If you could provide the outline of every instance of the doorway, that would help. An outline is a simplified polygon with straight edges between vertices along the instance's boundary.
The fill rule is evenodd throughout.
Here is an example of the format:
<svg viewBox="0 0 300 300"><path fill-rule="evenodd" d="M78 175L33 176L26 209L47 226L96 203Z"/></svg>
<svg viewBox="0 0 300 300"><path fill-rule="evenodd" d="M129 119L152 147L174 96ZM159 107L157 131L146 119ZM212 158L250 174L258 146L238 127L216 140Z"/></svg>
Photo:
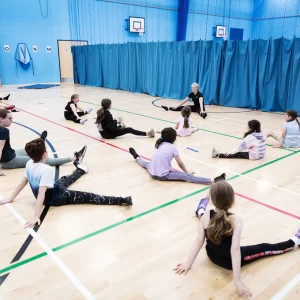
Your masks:
<svg viewBox="0 0 300 300"><path fill-rule="evenodd" d="M73 59L71 49L72 46L77 46L88 45L88 41L76 40L59 40L57 41L58 45L59 66L60 68L60 81L63 82L74 82L73 69Z"/></svg>

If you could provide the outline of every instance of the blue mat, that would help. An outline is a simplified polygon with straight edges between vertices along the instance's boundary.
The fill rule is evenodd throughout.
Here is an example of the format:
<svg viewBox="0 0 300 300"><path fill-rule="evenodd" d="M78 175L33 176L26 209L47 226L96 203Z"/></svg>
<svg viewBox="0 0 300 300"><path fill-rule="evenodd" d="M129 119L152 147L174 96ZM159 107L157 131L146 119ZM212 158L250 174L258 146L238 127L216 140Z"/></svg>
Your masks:
<svg viewBox="0 0 300 300"><path fill-rule="evenodd" d="M20 87L17 88L19 89L45 89L57 86L61 86L60 85L54 84L37 84L33 85L26 86Z"/></svg>

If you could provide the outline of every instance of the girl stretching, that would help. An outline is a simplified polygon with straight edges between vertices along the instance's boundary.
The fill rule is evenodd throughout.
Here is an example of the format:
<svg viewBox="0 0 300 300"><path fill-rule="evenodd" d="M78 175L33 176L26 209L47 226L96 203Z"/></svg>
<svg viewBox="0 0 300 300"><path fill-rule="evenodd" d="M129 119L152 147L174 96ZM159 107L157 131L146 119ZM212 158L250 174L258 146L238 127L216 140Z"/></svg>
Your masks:
<svg viewBox="0 0 300 300"><path fill-rule="evenodd" d="M214 147L211 154L212 158L238 158L254 160L262 159L264 157L266 149L265 140L266 142L266 137L261 131L261 126L259 121L255 120L248 121L248 132L245 133L243 142L229 154L225 154L219 153ZM240 152L246 149L249 150L246 152Z"/></svg>
<svg viewBox="0 0 300 300"><path fill-rule="evenodd" d="M66 120L70 120L76 123L79 123L83 125L88 119L82 119L79 117L85 116L83 115L89 114L92 110L92 108L90 108L86 111L85 111L78 105L79 101L79 95L77 94L73 94L71 97L71 101L67 103L66 107L65 108L64 115L66 119ZM79 109L79 113L78 111Z"/></svg>
<svg viewBox="0 0 300 300"><path fill-rule="evenodd" d="M180 111L182 110L184 106L183 105L191 98L194 103L194 105L190 105L191 111L200 114L200 116L204 119L205 119L207 115L205 111L205 107L203 94L199 91L199 85L198 83L194 83L191 85L192 91L177 107L172 107L162 106L164 105L160 106L167 111L169 110L174 111Z"/></svg>
<svg viewBox="0 0 300 300"><path fill-rule="evenodd" d="M178 136L185 137L189 136L193 133L199 130L200 129L192 125L192 118L190 118L191 110L189 106L185 106L181 111L181 117L179 117L175 126L175 130L176 130ZM162 132L158 130L157 133L161 133Z"/></svg>
<svg viewBox="0 0 300 300"><path fill-rule="evenodd" d="M9 203L13 201L28 183L29 183L36 201L33 218L25 224L25 228L32 228L37 222L40 226L40 218L41 210L43 205L53 206L57 206L73 204L86 204L109 205L121 205L130 206L132 205L132 201L131 197L125 197L103 196L87 192L68 190L67 188L85 174L88 173L88 168L80 164L78 160L74 161L76 169L71 175L62 177L56 182L53 168L52 168L45 163L48 155L46 149L44 140L40 138L26 144L25 149L27 155L32 159L26 164L26 168L24 176L9 198L5 199L0 199L0 204Z"/></svg>
<svg viewBox="0 0 300 300"><path fill-rule="evenodd" d="M272 137L278 142L272 146L275 148L277 148L284 147L289 148L300 147L300 124L297 118L298 116L296 111L294 110L289 110L284 113L284 118L286 122L282 130L281 136L272 132L267 133L267 137Z"/></svg>
<svg viewBox="0 0 300 300"><path fill-rule="evenodd" d="M162 130L161 137L156 142L155 151L150 162L147 162L140 157L133 148L130 148L129 151L136 160L140 166L148 170L152 178L163 181L185 181L193 183L197 183L201 184L208 185L221 180L225 180L226 176L225 173L213 179L201 177L197 177L191 174L195 173L192 171L188 171L185 166L180 157L178 151L174 145L175 140L177 135L175 130L172 128L166 128ZM170 163L174 157L178 165L183 171L183 172L173 170Z"/></svg>
<svg viewBox="0 0 300 300"><path fill-rule="evenodd" d="M248 264L261 258L283 253L292 250L300 245L300 230L288 240L280 243L272 244L264 243L248 246L240 246L242 227L242 219L238 216L228 211L234 205L234 191L229 183L222 181L212 185L210 191L210 196L215 209L205 212L201 218L198 236L192 248L187 261L177 265L174 271L178 274L186 274L192 266L206 239L206 251L209 258L213 263L221 267L229 270L233 270L233 273L237 289L242 296L248 299L252 296L251 292L244 284L240 276L241 270L241 266ZM206 198L201 200L204 211L210 199Z"/></svg>
<svg viewBox="0 0 300 300"><path fill-rule="evenodd" d="M23 168L27 165L25 164L31 159L27 154L24 149L16 150L12 149L10 143L10 133L8 127L10 127L13 118L11 112L0 108L0 164L3 169L10 169ZM60 165L71 162L75 160L82 160L85 154L86 150L86 146L79 151L74 153L74 157L62 158L48 158L45 163L53 166ZM42 139L45 140L47 136L47 131L44 131L41 136Z"/></svg>
<svg viewBox="0 0 300 300"><path fill-rule="evenodd" d="M101 136L106 139L113 139L119 136L122 136L129 133L135 135L142 136L155 137L155 133L152 128L148 133L136 130L130 127L126 127L121 117L119 120L120 121L114 120L110 112L111 107L112 103L110 99L103 99L101 103L102 108L97 111L97 115L96 122L98 130Z"/></svg>

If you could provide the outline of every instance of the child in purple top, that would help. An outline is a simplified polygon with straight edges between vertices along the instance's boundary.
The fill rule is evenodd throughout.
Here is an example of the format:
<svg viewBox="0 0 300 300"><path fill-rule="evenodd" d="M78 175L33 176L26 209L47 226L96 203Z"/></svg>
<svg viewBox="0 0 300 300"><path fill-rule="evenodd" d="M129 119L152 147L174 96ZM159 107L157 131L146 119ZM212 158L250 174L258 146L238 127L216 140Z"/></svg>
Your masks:
<svg viewBox="0 0 300 300"><path fill-rule="evenodd" d="M147 169L151 176L155 179L165 181L184 181L208 185L221 180L225 180L226 176L224 173L214 179L194 176L194 172L187 170L179 155L178 151L174 145L177 135L176 131L172 128L166 128L161 132L161 136L156 142L155 151L150 162L143 160L136 152L133 148L130 148L129 151L136 160L140 166ZM184 172L177 171L172 169L171 162L174 157L178 165Z"/></svg>

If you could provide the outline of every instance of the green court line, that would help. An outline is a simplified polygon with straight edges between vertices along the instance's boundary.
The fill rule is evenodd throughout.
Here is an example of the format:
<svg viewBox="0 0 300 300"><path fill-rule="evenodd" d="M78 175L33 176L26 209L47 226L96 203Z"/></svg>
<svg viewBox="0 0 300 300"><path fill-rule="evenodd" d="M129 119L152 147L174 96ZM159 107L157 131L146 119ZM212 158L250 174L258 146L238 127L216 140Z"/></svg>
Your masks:
<svg viewBox="0 0 300 300"><path fill-rule="evenodd" d="M78 238L73 240L69 242L56 247L51 249L55 252L63 249L92 237L109 230L134 220L171 205L183 200L200 193L209 189L211 186L207 186L201 189L173 200L148 210L126 219L110 225L98 230ZM261 165L243 172L240 174L231 177L226 181L230 181L237 178L265 167L284 159L294 155L300 152L300 150L294 152L265 163ZM0 270L0 274L6 273L14 269L31 262L36 260L47 255L48 253L44 252L13 264Z"/></svg>
<svg viewBox="0 0 300 300"><path fill-rule="evenodd" d="M134 115L141 116L147 118L164 122L172 124L176 124L176 122L174 122L158 118L141 114L125 110L120 109L112 108L114 110L128 113ZM242 140L243 140L243 138L226 134L209 130L200 128L201 131L203 131L211 133L220 135L237 139ZM102 106L101 105L94 103L81 100L80 100L81 102L90 104L98 106ZM296 152L296 151L291 149L285 148L280 148L278 149L287 151L292 152ZM265 144L268 146L273 146L270 144Z"/></svg>

